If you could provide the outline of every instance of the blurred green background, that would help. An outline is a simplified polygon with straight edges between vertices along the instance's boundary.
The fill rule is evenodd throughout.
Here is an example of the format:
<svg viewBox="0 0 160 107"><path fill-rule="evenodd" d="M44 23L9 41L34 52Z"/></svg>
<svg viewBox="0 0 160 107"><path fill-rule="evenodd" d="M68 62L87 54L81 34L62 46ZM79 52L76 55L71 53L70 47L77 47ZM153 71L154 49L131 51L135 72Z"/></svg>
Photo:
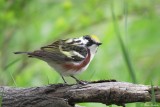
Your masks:
<svg viewBox="0 0 160 107"><path fill-rule="evenodd" d="M78 79L90 81L94 80L113 79L120 81L132 82L142 84L150 85L152 80L153 85L160 85L160 13L160 0L0 0L0 85L14 86L19 87L24 87L43 86L49 84L61 83L63 82L60 76L50 67L44 62L37 59L28 58L24 55L16 55L12 52L21 51L32 51L41 47L41 46L50 44L57 39L77 37L89 34L93 34L97 35L103 44L99 49L95 57L87 70L83 73L77 76ZM88 107L106 107L102 104L92 103L83 103L82 105ZM70 83L75 83L75 81L69 77L65 79ZM137 104L127 104L127 107L135 107ZM144 103L139 103L138 106L144 106ZM118 107L114 105L111 107Z"/></svg>

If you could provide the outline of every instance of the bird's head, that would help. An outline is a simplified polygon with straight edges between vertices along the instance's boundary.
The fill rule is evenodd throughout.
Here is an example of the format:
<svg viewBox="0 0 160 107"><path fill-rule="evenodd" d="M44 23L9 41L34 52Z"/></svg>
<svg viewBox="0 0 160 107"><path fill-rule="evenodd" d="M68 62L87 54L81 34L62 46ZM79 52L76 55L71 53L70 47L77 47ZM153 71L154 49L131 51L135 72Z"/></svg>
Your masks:
<svg viewBox="0 0 160 107"><path fill-rule="evenodd" d="M83 36L83 38L86 42L86 46L89 47L93 45L94 45L98 46L102 44L96 35L85 35L87 36Z"/></svg>
<svg viewBox="0 0 160 107"><path fill-rule="evenodd" d="M83 42L88 49L90 49L91 53L96 53L97 50L100 45L102 44L96 35L85 35L87 36L83 36L83 38L84 42Z"/></svg>
<svg viewBox="0 0 160 107"><path fill-rule="evenodd" d="M100 45L102 44L96 35L86 35L84 36L83 36L79 38L68 39L67 38L66 43L74 45L77 45L85 47L89 49L91 53L92 54L96 53L97 50Z"/></svg>

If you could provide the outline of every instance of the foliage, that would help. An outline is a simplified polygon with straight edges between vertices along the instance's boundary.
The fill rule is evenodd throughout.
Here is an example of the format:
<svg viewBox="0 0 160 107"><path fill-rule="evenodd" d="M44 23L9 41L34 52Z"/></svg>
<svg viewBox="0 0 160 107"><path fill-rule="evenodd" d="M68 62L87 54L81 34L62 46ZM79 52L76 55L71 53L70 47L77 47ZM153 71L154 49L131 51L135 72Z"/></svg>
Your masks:
<svg viewBox="0 0 160 107"><path fill-rule="evenodd" d="M83 73L76 76L80 79L89 81L93 80L108 79L115 79L121 81L133 82L133 75L131 75L130 70L133 69L132 72L135 76L137 83L150 85L151 79L154 85L160 85L159 71L160 69L160 49L159 44L160 24L159 26L160 18L160 0L140 0L142 1L134 0L27 0L0 0L0 46L0 85L7 85L21 87L26 87L47 85L47 84L63 82L58 73L57 73L44 62L42 61L30 58L30 59L23 55L14 55L13 52L18 51L32 51L41 47L41 46L49 44L58 39L63 38L77 37L88 34L95 34L99 37L103 44L99 49L94 59L87 70ZM83 103L82 105L89 107L98 107L96 106L106 107L102 104L89 104ZM66 77L67 81L70 83L76 82L68 77ZM119 34L124 46L123 48L121 42L117 38L117 34ZM135 104L129 104L128 107L135 107ZM118 28L118 33L115 28L114 22ZM113 18L112 11L113 11L116 22ZM114 6L111 7L113 2ZM124 58L130 58L128 60ZM129 70L129 66L132 68Z"/></svg>

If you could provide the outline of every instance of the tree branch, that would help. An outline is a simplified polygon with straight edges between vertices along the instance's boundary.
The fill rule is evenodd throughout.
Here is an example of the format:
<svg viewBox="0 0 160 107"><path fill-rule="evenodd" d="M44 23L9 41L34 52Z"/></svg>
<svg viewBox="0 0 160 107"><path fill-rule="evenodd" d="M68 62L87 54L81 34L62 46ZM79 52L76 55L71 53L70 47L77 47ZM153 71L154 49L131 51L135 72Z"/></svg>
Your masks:
<svg viewBox="0 0 160 107"><path fill-rule="evenodd" d="M124 82L109 82L104 80L104 81L91 82L85 85L76 84L74 85L61 84L45 86L41 87L23 88L18 88L3 86L0 87L0 91L2 99L2 107L71 107L75 105L76 103L89 102L97 102L102 103L108 105L114 104L118 105L122 105L126 103L141 102L150 102L152 98L151 90L151 86L135 84ZM160 102L160 87L156 86L153 87L155 94L155 98L157 102Z"/></svg>

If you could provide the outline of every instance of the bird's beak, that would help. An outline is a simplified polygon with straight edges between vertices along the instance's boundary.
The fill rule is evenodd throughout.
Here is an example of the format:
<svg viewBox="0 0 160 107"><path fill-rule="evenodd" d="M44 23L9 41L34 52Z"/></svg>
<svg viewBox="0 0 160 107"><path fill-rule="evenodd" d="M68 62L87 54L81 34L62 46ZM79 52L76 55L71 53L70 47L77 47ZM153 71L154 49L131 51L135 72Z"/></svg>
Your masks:
<svg viewBox="0 0 160 107"><path fill-rule="evenodd" d="M103 44L101 43L95 43L99 46Z"/></svg>

